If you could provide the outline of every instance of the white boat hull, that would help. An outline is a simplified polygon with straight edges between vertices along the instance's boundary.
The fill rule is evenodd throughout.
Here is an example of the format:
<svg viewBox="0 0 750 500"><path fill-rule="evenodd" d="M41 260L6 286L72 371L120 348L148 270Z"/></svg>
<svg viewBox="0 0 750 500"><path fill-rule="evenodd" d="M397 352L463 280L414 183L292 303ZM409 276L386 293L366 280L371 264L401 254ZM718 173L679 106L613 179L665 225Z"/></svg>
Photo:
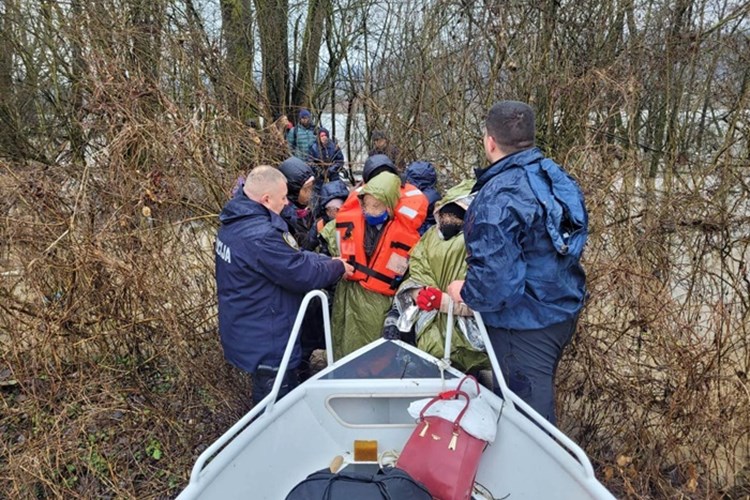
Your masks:
<svg viewBox="0 0 750 500"><path fill-rule="evenodd" d="M464 375L446 363L400 341L378 340L334 363L329 355L329 367L275 402L282 378L278 377L271 394L207 449L196 462L189 484L178 498L182 500L203 499L283 499L292 488L310 474L328 466L334 457L342 455L347 465L353 463L354 440L377 440L379 454L387 451L400 452L417 424L406 411L412 401L434 396L441 391L454 388ZM496 439L483 452L476 480L493 498L524 499L609 499L614 498L596 478L589 460L580 448L510 391L500 376L498 380L503 398L484 390L487 402L499 412ZM304 299L280 368L280 373L285 372L308 300L316 296L323 300L327 346L330 346L330 329L327 316L327 300L321 292L312 292ZM490 350L488 354L496 373L500 371L495 354ZM486 345L490 344L481 319L477 314Z"/></svg>
<svg viewBox="0 0 750 500"><path fill-rule="evenodd" d="M310 473L326 467L336 455L341 455L351 462L354 440L377 440L379 452L389 450L400 451L416 426L406 410L412 401L434 395L444 389L441 379L325 379L325 375L333 371L350 357L322 372L287 395L240 433L209 463L180 495L179 499L225 499L229 498L280 499ZM497 498L552 499L613 498L586 467L528 417L485 389L488 402L499 411L502 406L496 440L484 450L476 480ZM354 357L383 343L379 341L354 354ZM446 381L448 388L456 385L456 378ZM417 350L401 344L402 349ZM461 373L450 370L457 377Z"/></svg>

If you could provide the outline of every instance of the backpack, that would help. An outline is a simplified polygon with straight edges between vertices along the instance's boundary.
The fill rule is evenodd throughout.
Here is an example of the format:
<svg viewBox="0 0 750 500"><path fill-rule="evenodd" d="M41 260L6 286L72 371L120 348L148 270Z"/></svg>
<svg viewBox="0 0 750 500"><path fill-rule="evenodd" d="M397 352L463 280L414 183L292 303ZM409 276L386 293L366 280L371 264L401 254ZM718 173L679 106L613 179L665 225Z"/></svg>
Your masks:
<svg viewBox="0 0 750 500"><path fill-rule="evenodd" d="M415 480L404 471L393 467L387 467L377 471L375 474L350 471L346 468L335 474L327 468L313 473L296 485L287 496L285 500L382 500L386 499L399 500L432 500L432 496L428 491L425 486Z"/></svg>

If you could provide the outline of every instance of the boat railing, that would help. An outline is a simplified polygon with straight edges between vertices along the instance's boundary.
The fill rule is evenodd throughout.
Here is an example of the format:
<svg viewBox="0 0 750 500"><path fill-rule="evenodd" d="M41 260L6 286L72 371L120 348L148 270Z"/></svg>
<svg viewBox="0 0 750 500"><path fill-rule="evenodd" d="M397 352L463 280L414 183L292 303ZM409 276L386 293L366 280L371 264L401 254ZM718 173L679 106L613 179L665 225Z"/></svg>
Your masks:
<svg viewBox="0 0 750 500"><path fill-rule="evenodd" d="M202 472L209 461L216 455L255 419L262 412L271 413L275 404L298 337L305 314L312 299L319 298L322 306L324 329L328 365L333 364L333 357L328 296L322 290L313 290L305 295L299 309L276 376L271 392L204 451L199 456L191 472L190 483L195 484L200 481Z"/></svg>
<svg viewBox="0 0 750 500"><path fill-rule="evenodd" d="M306 294L301 304L286 346L279 369L270 394L263 399L204 451L199 456L191 472L190 483L195 484L199 482L203 471L208 462L238 435L262 412L271 413L274 407L300 331L303 319L311 301L315 298L321 299L323 317L327 362L329 366L333 364L332 340L328 296L322 290L315 290ZM586 478L595 478L593 468L586 454L580 447L510 390L505 381L495 352L490 341L487 330L480 313L475 311L474 317L478 325L493 372L498 383L504 404L509 404L542 429L580 463ZM444 358L438 361L441 373L450 366L451 339L453 332L453 304L449 303Z"/></svg>

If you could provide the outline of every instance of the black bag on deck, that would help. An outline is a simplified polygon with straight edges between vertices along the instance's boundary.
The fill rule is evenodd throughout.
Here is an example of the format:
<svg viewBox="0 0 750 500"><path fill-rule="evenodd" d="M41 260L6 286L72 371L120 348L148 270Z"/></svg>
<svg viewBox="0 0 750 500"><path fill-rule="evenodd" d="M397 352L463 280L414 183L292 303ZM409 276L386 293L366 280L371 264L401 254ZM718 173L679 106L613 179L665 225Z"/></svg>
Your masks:
<svg viewBox="0 0 750 500"><path fill-rule="evenodd" d="M385 499L400 500L432 500L432 496L424 486L412 478L403 470L391 467L387 467L374 474L362 473L349 471L345 468L337 473L333 473L327 468L311 474L305 479L296 485L287 496L285 500L381 500Z"/></svg>

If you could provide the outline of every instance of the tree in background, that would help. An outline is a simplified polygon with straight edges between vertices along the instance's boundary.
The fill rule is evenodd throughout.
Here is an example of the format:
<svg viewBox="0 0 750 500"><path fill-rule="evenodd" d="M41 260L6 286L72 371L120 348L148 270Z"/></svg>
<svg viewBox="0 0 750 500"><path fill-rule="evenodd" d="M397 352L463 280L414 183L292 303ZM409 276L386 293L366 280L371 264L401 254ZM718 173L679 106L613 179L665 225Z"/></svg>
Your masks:
<svg viewBox="0 0 750 500"><path fill-rule="evenodd" d="M254 164L279 161L287 152L260 137L244 152L245 119L301 106L348 113L343 147L356 141L357 122L384 130L409 158L433 161L446 185L483 165L481 142L484 113L496 100L512 98L530 102L538 112L538 145L566 166L584 187L591 217L591 239L585 255L590 298L559 380L561 427L591 454L606 485L623 497L743 497L749 490L750 417L747 402L750 352L748 262L750 127L750 11L746 4L727 0L482 2L446 0L317 0L293 4L263 0L109 0L85 1L6 0L0 4L0 286L0 435L0 490L12 497L72 497L172 495L183 485L196 453L246 410L235 394L250 389L237 375L222 370L215 328L212 252L215 219L238 175Z"/></svg>
<svg viewBox="0 0 750 500"><path fill-rule="evenodd" d="M258 110L257 96L253 74L253 63L255 55L254 46L254 24L252 6L252 0L220 0L222 27L222 33L225 49L225 70L227 74L227 79L232 79L232 84L226 86L230 89L237 88L237 92L228 91L226 103L230 112L240 119L245 119Z"/></svg>

